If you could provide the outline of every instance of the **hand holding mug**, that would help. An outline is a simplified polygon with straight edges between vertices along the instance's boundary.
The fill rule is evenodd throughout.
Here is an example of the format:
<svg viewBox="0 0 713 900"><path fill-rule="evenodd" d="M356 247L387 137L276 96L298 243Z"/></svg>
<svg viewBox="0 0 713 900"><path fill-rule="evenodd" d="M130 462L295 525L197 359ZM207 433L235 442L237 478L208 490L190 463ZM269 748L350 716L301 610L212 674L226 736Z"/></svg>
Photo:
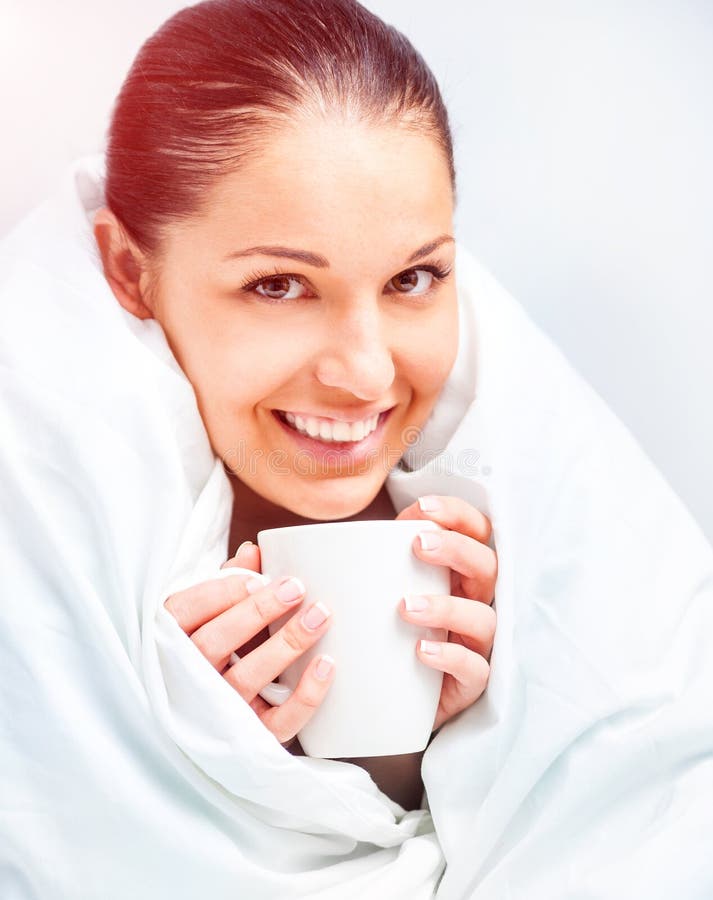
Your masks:
<svg viewBox="0 0 713 900"><path fill-rule="evenodd" d="M333 659L317 656L307 668L294 691L284 690L287 697L281 705L273 706L258 694L300 656L317 642L331 625L328 609L318 603L301 608L305 590L298 578L281 577L265 585L266 578L241 574L198 583L168 597L164 605L201 652L253 709L268 729L284 744L291 742L321 704L331 684L334 673ZM291 610L296 610L284 625L263 643L243 656L240 649L271 623ZM255 561L248 552L244 562L236 556L220 568L225 569L237 565L255 569ZM231 665L231 655L237 651L241 657Z"/></svg>
<svg viewBox="0 0 713 900"><path fill-rule="evenodd" d="M403 619L410 622L448 629L448 640L443 642L421 641L417 650L419 658L424 664L444 672L441 695L434 725L434 731L462 710L472 705L484 692L490 673L489 661L494 641L496 616L492 606L497 575L497 555L488 545L492 532L491 523L483 513L458 497L429 495L421 498L401 511L396 519L423 519L438 523L444 530L437 532L426 532L423 543L417 537L413 543L414 553L423 561L451 568L451 594L406 598L400 604L399 611Z"/></svg>

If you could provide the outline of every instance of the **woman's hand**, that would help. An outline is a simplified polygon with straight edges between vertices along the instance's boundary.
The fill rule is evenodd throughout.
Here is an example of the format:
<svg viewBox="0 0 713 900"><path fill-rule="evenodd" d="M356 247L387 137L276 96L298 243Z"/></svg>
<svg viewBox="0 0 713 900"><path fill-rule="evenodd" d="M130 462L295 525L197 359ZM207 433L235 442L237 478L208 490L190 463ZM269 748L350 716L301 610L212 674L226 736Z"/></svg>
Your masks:
<svg viewBox="0 0 713 900"><path fill-rule="evenodd" d="M424 561L451 568L451 596L427 594L425 609L408 611L403 600L399 607L400 616L411 623L449 629L448 642L425 642L428 652L417 646L417 655L424 663L445 673L433 731L475 702L485 690L489 675L489 660L495 633L496 616L492 608L497 572L497 558L494 550L487 546L492 531L490 521L485 515L458 497L429 495L408 506L395 519L421 519L434 521L448 531L426 533L427 546L434 545L431 549L423 548L418 537L414 540L414 553Z"/></svg>
<svg viewBox="0 0 713 900"><path fill-rule="evenodd" d="M268 729L285 745L291 742L321 704L331 684L334 672L333 664L325 673L321 655L316 657L304 671L292 695L280 706L272 706L257 694L318 640L330 626L329 612L322 603L312 604L307 610L299 610L277 631L258 646L243 655L239 650L272 622L300 605L304 595L304 587L298 579L280 578L263 587L261 580L237 573L234 577L206 581L171 595L163 604L205 657L254 710ZM246 547L245 560L237 555L223 566L237 565L260 572L250 546ZM239 661L229 666L231 654L235 651L240 657Z"/></svg>

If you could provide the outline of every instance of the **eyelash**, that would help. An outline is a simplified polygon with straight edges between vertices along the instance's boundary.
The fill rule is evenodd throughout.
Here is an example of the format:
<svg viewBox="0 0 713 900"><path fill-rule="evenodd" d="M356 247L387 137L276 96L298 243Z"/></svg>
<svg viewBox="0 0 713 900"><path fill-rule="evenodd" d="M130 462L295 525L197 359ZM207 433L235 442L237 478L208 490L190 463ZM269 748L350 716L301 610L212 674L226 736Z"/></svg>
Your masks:
<svg viewBox="0 0 713 900"><path fill-rule="evenodd" d="M276 267L271 270L256 271L249 276L248 280L241 285L239 291L246 294L254 292L256 287L265 281L278 277L294 279L307 288L306 280L303 276L293 273L285 272ZM431 273L438 284L446 280L452 271L452 267L447 267L438 260L434 264L414 267L403 270L393 277L390 281L404 274L423 270ZM259 301L272 305L291 303L304 298L286 299L276 299L266 297L258 293ZM419 298L423 298L431 294L434 289L433 284L429 289L419 294L413 295ZM409 297L409 292L394 291L394 293L401 294L405 297Z"/></svg>

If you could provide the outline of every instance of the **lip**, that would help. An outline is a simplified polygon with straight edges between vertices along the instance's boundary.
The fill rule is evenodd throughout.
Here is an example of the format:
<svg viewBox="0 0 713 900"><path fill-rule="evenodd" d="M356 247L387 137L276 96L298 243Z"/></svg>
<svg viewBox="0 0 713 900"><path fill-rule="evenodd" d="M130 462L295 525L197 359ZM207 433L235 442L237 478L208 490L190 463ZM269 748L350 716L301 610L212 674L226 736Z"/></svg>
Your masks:
<svg viewBox="0 0 713 900"><path fill-rule="evenodd" d="M300 449L309 451L315 459L322 460L326 458L334 462L348 462L353 463L361 461L371 452L379 446L385 429L385 424L395 407L392 407L380 413L376 429L360 441L356 442L327 442L302 434L281 419L277 410L273 409L272 414L275 420Z"/></svg>

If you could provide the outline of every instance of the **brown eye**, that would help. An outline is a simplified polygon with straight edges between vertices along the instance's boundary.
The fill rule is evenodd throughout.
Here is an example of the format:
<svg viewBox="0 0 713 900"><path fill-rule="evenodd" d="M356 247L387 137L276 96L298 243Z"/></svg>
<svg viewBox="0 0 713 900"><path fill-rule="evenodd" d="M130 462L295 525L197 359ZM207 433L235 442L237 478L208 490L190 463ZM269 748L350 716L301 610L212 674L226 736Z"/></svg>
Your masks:
<svg viewBox="0 0 713 900"><path fill-rule="evenodd" d="M300 288L302 287L300 283L294 276L286 275L280 275L267 278L256 285L255 290L262 296L274 300L297 299L296 295L288 296L293 282Z"/></svg>
<svg viewBox="0 0 713 900"><path fill-rule="evenodd" d="M399 292L406 293L423 293L429 288L434 276L429 270L422 269L412 269L406 270L390 280L390 284ZM422 275L425 282L420 280ZM413 290L418 287L421 289Z"/></svg>
<svg viewBox="0 0 713 900"><path fill-rule="evenodd" d="M272 297L279 294L288 292L290 279L283 276L284 277L275 277L263 282L260 286L266 295Z"/></svg>

